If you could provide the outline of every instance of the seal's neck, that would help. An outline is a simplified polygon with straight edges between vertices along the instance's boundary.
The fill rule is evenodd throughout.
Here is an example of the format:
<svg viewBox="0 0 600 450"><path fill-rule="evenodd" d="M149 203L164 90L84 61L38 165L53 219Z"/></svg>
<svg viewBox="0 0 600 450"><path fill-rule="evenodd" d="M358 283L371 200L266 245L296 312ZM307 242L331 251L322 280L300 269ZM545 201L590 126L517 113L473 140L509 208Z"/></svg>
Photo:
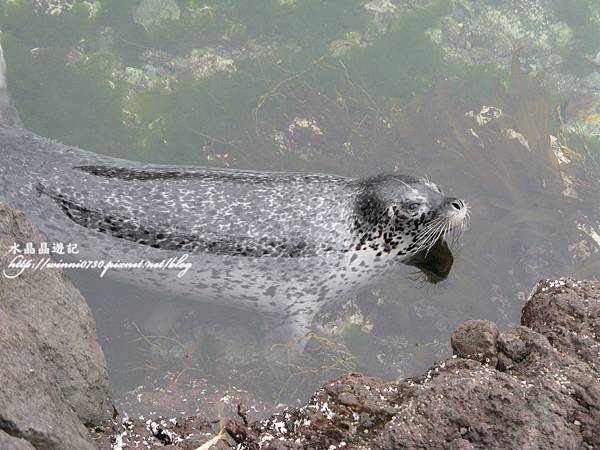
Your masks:
<svg viewBox="0 0 600 450"><path fill-rule="evenodd" d="M351 245L351 251L372 253L376 257L387 257L400 258L412 256L415 252L411 252L415 247L413 230L396 222L381 202L375 197L358 199L353 218L353 233L355 237Z"/></svg>

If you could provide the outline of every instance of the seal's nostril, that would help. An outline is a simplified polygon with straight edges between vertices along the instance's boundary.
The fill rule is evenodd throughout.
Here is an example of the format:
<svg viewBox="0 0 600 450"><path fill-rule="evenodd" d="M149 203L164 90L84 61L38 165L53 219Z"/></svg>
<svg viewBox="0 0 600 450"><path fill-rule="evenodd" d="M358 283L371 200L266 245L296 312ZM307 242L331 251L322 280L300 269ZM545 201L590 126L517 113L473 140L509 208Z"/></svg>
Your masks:
<svg viewBox="0 0 600 450"><path fill-rule="evenodd" d="M463 207L463 202L459 200L454 200L456 201L452 201L451 204L453 208L460 211Z"/></svg>

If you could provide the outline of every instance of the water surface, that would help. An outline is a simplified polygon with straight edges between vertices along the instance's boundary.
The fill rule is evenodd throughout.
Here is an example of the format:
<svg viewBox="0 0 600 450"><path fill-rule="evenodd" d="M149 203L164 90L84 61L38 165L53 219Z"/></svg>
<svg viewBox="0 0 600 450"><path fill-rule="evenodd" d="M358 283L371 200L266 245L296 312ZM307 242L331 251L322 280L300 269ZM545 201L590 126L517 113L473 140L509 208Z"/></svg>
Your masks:
<svg viewBox="0 0 600 450"><path fill-rule="evenodd" d="M509 13L511 2L445 2L265 0L242 2L165 1L160 15L149 0L106 0L93 2L65 1L50 7L39 1L35 12L27 1L0 1L1 22L9 72L10 89L26 126L36 133L97 152L136 160L250 169L325 172L360 177L388 171L429 177L444 188L447 194L467 199L473 211L471 229L450 245L455 260L447 279L432 285L415 267L403 267L397 276L341 302L318 317L319 325L330 334L315 341L312 356L297 363L272 368L258 357L264 325L259 316L220 305L192 304L179 320L164 316L164 335L148 335L143 329L156 304L172 301L166 292L145 292L82 272L70 275L92 306L118 398L132 388L169 373L206 378L216 384L242 387L269 401L291 401L308 396L321 381L354 369L388 379L416 374L450 353L449 336L455 326L466 319L489 319L504 329L518 324L521 308L536 281L555 276L596 277L600 266L599 249L597 160L600 143L600 41L600 11L596 3L581 1L540 1L537 16L527 10Z"/></svg>

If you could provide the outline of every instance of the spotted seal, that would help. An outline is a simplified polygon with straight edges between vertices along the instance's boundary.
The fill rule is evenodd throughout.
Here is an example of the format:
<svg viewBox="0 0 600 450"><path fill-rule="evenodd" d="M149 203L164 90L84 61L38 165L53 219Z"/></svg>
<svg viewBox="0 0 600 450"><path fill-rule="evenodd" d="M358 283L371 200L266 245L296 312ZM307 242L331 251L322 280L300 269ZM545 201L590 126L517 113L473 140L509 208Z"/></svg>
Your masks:
<svg viewBox="0 0 600 450"><path fill-rule="evenodd" d="M418 177L390 174L355 179L336 175L247 171L148 164L107 157L52 141L15 126L0 128L0 199L28 212L49 241L78 243L80 259L129 262L144 261L167 261L184 256L190 267L184 277L177 271L152 268L116 269L108 273L140 286L158 289L190 299L225 303L261 311L274 319L274 324L285 328L289 339L307 332L314 315L323 304L344 297L383 276L403 261L431 247L453 229L463 227L469 218L469 207L463 200L444 195L435 183Z"/></svg>

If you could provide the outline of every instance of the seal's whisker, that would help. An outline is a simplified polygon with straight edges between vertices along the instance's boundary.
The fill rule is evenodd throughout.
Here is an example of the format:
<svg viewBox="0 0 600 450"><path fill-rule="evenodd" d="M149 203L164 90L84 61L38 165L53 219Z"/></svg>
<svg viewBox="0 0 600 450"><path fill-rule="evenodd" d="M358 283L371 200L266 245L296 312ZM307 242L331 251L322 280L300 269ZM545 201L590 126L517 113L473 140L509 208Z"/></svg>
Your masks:
<svg viewBox="0 0 600 450"><path fill-rule="evenodd" d="M443 226L442 222L436 225L438 226L433 227L426 233L420 236L419 237L419 238L415 241L419 243L418 250L419 251L423 248L427 247L428 245L439 232L439 231Z"/></svg>
<svg viewBox="0 0 600 450"><path fill-rule="evenodd" d="M446 225L442 224L440 224L437 231L434 235L433 238L430 239L426 249L426 256L427 256L432 247L433 247L443 233L444 229L445 229Z"/></svg>
<svg viewBox="0 0 600 450"><path fill-rule="evenodd" d="M399 182L408 188L413 192L417 192L417 189L414 188L404 181L400 179L398 179Z"/></svg>
<svg viewBox="0 0 600 450"><path fill-rule="evenodd" d="M452 226L448 223L446 227L446 229L443 236L442 237L444 240L447 239L448 234L452 232L451 231L455 229L454 227L450 227Z"/></svg>
<svg viewBox="0 0 600 450"><path fill-rule="evenodd" d="M430 249L440 239L444 239L450 228L450 222L446 222L440 230L440 231L435 237L430 245Z"/></svg>
<svg viewBox="0 0 600 450"><path fill-rule="evenodd" d="M440 225L432 235L425 241L423 243L422 247L425 248L431 248L437 241L437 240L443 231L443 225Z"/></svg>
<svg viewBox="0 0 600 450"><path fill-rule="evenodd" d="M427 250L427 254L435 244L441 239L445 239L446 235L450 229L450 222L446 222L442 227L438 233L431 242Z"/></svg>
<svg viewBox="0 0 600 450"><path fill-rule="evenodd" d="M454 229L452 235L452 239L451 246L453 247L457 245L459 243L458 242L462 236L464 230L461 226L460 228Z"/></svg>
<svg viewBox="0 0 600 450"><path fill-rule="evenodd" d="M432 227L428 227L427 232L420 235L418 240L416 241L421 243L417 248L417 252L425 248L429 251L437 241L449 224L449 221L443 219L435 221Z"/></svg>
<svg viewBox="0 0 600 450"><path fill-rule="evenodd" d="M470 224L471 220L471 209L469 204L465 202L465 207L466 211L465 216L461 224L461 228L462 230L466 230Z"/></svg>
<svg viewBox="0 0 600 450"><path fill-rule="evenodd" d="M430 230L425 234L418 236L415 240L419 247L420 248L429 241L430 237L434 235L437 229L438 228L434 228Z"/></svg>
<svg viewBox="0 0 600 450"><path fill-rule="evenodd" d="M420 240L430 236L431 234L435 234L437 231L439 227L443 226L443 225L446 221L447 220L443 218L439 218L431 222L422 232L417 235L417 240Z"/></svg>
<svg viewBox="0 0 600 450"><path fill-rule="evenodd" d="M415 240L418 242L426 240L433 234L434 234L437 229L440 225L441 224L434 224L434 226L429 227L424 230L419 234L416 236Z"/></svg>
<svg viewBox="0 0 600 450"><path fill-rule="evenodd" d="M436 241L436 242L440 239L446 239L446 237L452 228L452 224L450 222L446 222L446 223L439 236L437 236Z"/></svg>
<svg viewBox="0 0 600 450"><path fill-rule="evenodd" d="M415 239L418 240L422 239L435 229L446 220L442 218L438 218L433 221L429 224L417 235Z"/></svg>
<svg viewBox="0 0 600 450"><path fill-rule="evenodd" d="M444 221L442 220L437 220L433 222L420 233L417 235L416 239L417 241L428 240L431 236L435 234L441 226L443 226Z"/></svg>

